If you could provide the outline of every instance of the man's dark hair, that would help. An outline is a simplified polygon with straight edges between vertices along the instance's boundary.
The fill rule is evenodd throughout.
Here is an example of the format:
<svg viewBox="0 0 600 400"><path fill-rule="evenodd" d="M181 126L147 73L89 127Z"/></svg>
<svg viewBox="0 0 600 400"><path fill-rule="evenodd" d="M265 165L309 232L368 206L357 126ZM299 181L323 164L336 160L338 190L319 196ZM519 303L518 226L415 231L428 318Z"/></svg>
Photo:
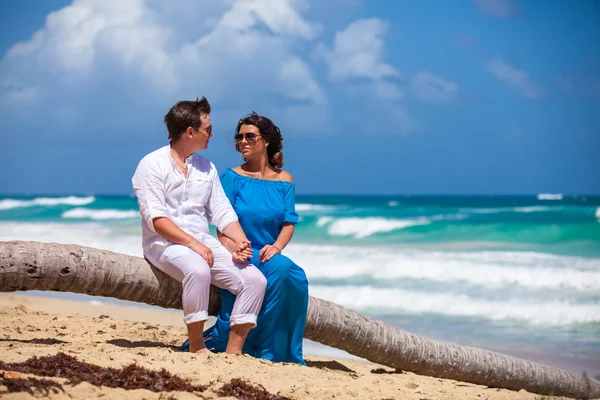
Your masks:
<svg viewBox="0 0 600 400"><path fill-rule="evenodd" d="M208 100L204 97L200 98L195 101L183 100L185 101L180 101L171 108L164 118L164 122L167 128L169 135L168 137L171 142L176 142L187 129L189 127L200 129L202 117L210 114L211 108Z"/></svg>

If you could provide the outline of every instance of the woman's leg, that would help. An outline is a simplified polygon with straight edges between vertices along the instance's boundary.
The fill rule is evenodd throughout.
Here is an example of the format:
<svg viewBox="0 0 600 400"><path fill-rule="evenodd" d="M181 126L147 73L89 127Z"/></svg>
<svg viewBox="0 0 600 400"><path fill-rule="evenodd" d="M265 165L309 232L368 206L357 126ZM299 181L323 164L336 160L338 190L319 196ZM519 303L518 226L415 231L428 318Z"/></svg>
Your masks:
<svg viewBox="0 0 600 400"><path fill-rule="evenodd" d="M290 277L286 291L285 304L283 308L281 321L285 324L286 331L289 332L289 347L288 345L285 361L298 363L304 365L303 352L303 341L309 300L308 281L305 273L303 269L295 264L290 265Z"/></svg>
<svg viewBox="0 0 600 400"><path fill-rule="evenodd" d="M254 350L255 356L275 361L289 361L304 364L302 356L302 344L308 301L308 283L304 271L285 256L278 254L265 263L259 264L259 268L267 279L267 287L262 309L259 315L257 328L250 332L247 342L247 347Z"/></svg>

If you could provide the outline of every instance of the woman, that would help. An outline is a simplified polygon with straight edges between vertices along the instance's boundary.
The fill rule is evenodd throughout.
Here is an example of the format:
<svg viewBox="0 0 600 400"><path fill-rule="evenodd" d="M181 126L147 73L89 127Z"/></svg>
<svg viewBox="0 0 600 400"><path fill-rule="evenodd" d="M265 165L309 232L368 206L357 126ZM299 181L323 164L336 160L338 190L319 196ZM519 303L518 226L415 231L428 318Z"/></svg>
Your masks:
<svg viewBox="0 0 600 400"><path fill-rule="evenodd" d="M235 168L226 170L221 176L221 182L224 190L238 216L239 221L251 244L253 254L249 262L258 267L267 279L265 296L255 329L251 330L244 345L243 350L253 356L277 362L292 362L304 365L302 346L308 303L308 282L304 271L291 260L280 253L291 240L298 217L295 211L295 186L289 173L283 170L282 136L278 127L268 118L252 113L239 121L235 135L236 150L241 153L245 163ZM217 351L225 351L230 329L229 318L236 297L226 290L220 290L221 306L215 326L205 332L206 346ZM229 248L234 246L234 242L219 231L218 236L224 246Z"/></svg>

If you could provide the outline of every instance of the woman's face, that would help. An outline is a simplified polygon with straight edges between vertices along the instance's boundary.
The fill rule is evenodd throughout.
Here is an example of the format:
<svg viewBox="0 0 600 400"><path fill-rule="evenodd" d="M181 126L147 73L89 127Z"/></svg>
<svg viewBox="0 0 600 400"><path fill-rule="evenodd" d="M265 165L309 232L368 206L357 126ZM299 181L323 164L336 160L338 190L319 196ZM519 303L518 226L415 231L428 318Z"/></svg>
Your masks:
<svg viewBox="0 0 600 400"><path fill-rule="evenodd" d="M266 144L263 139L258 128L253 125L242 125L239 130L239 133L235 135L235 140L240 152L245 159L249 159L262 154L266 150L265 147Z"/></svg>

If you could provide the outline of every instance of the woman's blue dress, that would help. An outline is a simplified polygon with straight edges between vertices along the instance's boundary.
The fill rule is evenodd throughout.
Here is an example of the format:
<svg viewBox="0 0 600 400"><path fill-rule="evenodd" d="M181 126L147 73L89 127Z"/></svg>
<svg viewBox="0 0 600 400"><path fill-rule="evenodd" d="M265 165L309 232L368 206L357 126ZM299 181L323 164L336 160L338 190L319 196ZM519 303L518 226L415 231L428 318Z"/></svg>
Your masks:
<svg viewBox="0 0 600 400"><path fill-rule="evenodd" d="M243 350L252 356L278 362L292 362L304 365L302 347L308 304L308 282L304 271L291 260L282 254L278 254L264 263L259 262L259 252L267 244L275 244L284 223L297 224L298 216L295 210L295 185L289 182L264 180L241 175L228 168L221 176L221 183L225 192L238 216L241 226L251 243L254 255L249 261L262 271L267 279L267 286L262 307L257 320L257 326L249 332ZM207 347L220 351L225 351L229 336L229 321L235 297L230 291L220 289L221 306L215 326L204 332Z"/></svg>

